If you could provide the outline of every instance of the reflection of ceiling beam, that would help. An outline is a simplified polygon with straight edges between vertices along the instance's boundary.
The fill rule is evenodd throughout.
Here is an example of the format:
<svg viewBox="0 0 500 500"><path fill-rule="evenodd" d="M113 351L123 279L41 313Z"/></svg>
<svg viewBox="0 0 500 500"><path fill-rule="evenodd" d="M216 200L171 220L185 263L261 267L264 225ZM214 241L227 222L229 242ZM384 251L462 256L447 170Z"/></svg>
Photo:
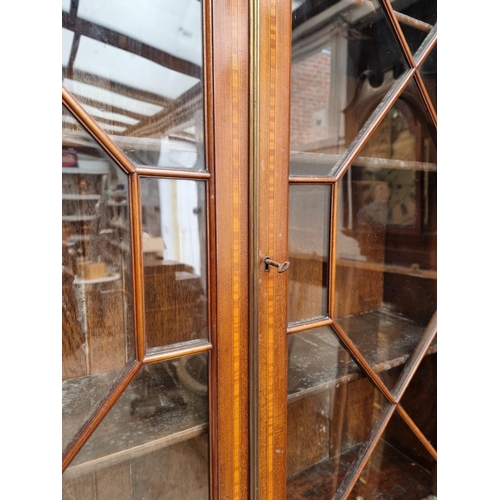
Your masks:
<svg viewBox="0 0 500 500"><path fill-rule="evenodd" d="M106 103L99 102L98 108L102 110L107 112L112 113L122 114L133 119L141 121L146 117L143 115L126 110ZM78 100L83 106L87 105L96 107L96 101L90 98L85 97L75 94ZM116 123L122 123L117 120Z"/></svg>
<svg viewBox="0 0 500 500"><path fill-rule="evenodd" d="M143 120L138 124L128 129L126 133L140 137L158 137L165 136L169 130L193 117L194 111L198 109L203 110L203 84L200 82L194 86L174 101L170 101L165 107L165 109L154 115Z"/></svg>
<svg viewBox="0 0 500 500"><path fill-rule="evenodd" d="M92 39L103 42L111 46L119 48L142 57L174 71L187 75L201 79L202 75L201 67L188 61L179 58L117 32L90 22L86 21L67 13L62 12L62 26L67 29L73 31L76 35L85 36Z"/></svg>
<svg viewBox="0 0 500 500"><path fill-rule="evenodd" d="M164 107L168 105L172 100L159 96L159 95L142 90L130 87L123 84L114 82L108 79L97 76L93 74L77 70L75 70L71 73L63 69L63 78L67 78L115 92L134 99L144 101Z"/></svg>

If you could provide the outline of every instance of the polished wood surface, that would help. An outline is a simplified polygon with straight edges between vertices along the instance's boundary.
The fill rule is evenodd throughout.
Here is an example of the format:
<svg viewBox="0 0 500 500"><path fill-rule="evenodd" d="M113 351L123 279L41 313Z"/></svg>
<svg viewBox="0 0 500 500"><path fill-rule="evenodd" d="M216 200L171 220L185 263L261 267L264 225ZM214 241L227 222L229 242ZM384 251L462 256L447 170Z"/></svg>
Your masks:
<svg viewBox="0 0 500 500"><path fill-rule="evenodd" d="M212 66L213 90L214 190L212 194L215 198L214 217L216 256L214 279L216 307L214 320L217 326L216 362L213 373L217 397L213 407L218 437L217 454L213 456L213 465L219 478L219 483L215 498L249 498L249 450L248 313L248 240L249 230L247 212L248 203L249 107L248 101L249 21L248 4L240 0L216 3L213 10L213 43Z"/></svg>
<svg viewBox="0 0 500 500"><path fill-rule="evenodd" d="M258 393L254 402L258 407L253 429L255 463L257 468L252 486L251 498L267 499L284 498L286 486L286 426L287 306L287 273L278 274L274 268L267 273L264 269L264 257L269 256L278 263L288 260L288 195L290 90L291 38L291 11L289 3L272 0L260 0L255 6L252 28L254 35L252 84L250 101L255 110L253 116L253 132L251 136L252 160L253 202L250 206L250 220L256 232L251 255L251 285L254 289L251 334L254 347L251 352L255 359L257 380L251 380L252 384L258 383Z"/></svg>

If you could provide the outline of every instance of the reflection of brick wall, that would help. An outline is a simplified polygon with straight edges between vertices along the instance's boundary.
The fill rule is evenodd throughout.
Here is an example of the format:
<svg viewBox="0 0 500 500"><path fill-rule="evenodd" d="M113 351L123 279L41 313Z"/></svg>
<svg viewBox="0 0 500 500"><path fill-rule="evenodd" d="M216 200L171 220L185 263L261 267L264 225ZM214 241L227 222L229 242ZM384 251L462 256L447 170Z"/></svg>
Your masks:
<svg viewBox="0 0 500 500"><path fill-rule="evenodd" d="M309 143L326 139L329 133L328 120L328 115L330 88L330 68L331 54L320 52L292 64L291 91L291 150L301 150Z"/></svg>

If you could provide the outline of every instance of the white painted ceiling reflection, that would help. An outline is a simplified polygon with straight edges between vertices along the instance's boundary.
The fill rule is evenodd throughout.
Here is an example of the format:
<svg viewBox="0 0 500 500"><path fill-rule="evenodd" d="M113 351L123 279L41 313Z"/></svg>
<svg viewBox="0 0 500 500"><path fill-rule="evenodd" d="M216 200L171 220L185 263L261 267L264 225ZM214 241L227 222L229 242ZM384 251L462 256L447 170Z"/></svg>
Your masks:
<svg viewBox="0 0 500 500"><path fill-rule="evenodd" d="M78 17L108 28L195 64L201 65L202 59L202 35L201 2L197 0L107 0L98 2L94 0L79 0Z"/></svg>
<svg viewBox="0 0 500 500"><path fill-rule="evenodd" d="M144 90L171 99L177 98L199 82L199 79L173 71L154 62L119 48L113 47L102 42L82 36L79 45L73 69L90 73L115 82L123 84L135 89Z"/></svg>
<svg viewBox="0 0 500 500"><path fill-rule="evenodd" d="M125 96L119 93L115 92L96 86L73 80L65 78L62 84L71 92L77 96L89 98L94 101L103 103L107 108L111 107L147 116L152 116L165 108L161 106Z"/></svg>
<svg viewBox="0 0 500 500"><path fill-rule="evenodd" d="M64 28L62 28L62 66L67 68L71 53L72 44L74 36L74 32Z"/></svg>
<svg viewBox="0 0 500 500"><path fill-rule="evenodd" d="M126 127L97 122L101 128L108 131L117 132L122 132L126 130ZM78 121L72 116L63 113L62 117L62 121L63 123L74 124L78 125L80 128L80 125Z"/></svg>
<svg viewBox="0 0 500 500"><path fill-rule="evenodd" d="M110 120L127 124L132 125L139 123L139 120L121 114L110 112L88 105L82 105L92 116L99 118L104 118Z"/></svg>

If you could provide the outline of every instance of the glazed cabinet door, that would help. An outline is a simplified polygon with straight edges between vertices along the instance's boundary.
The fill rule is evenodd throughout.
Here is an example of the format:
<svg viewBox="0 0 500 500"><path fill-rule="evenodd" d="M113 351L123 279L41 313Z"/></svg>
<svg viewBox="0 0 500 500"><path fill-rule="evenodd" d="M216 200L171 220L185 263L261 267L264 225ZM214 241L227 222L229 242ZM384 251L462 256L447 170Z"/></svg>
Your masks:
<svg viewBox="0 0 500 500"><path fill-rule="evenodd" d="M288 217L274 208L276 218L265 222L262 232L274 239L260 246L278 260L287 260L287 308L279 306L285 284L276 291L281 276L271 269L267 278L258 277L262 286L260 316L267 308L274 308L273 327L266 325L259 330L259 381L265 392L259 394L259 474L255 490L258 498L422 500L436 498L436 329L436 219L437 168L436 163L436 2L422 0L298 1L287 4L261 1L258 6L260 17L258 68L261 152L266 146L266 175L272 176L272 165L279 165L280 180L266 180L268 195L260 191L259 207L284 203L283 182L288 184ZM274 241L287 232L287 252ZM282 122L290 122L289 136L281 130ZM287 179L281 171L287 162ZM282 315L286 314L286 327L282 327Z"/></svg>
<svg viewBox="0 0 500 500"><path fill-rule="evenodd" d="M247 19L243 5L212 11L211 2L83 0L66 1L62 5L62 227L63 257L62 280L62 360L63 464L62 499L103 500L245 498L248 494L248 430L247 259L248 231L245 213L249 190L245 164L248 155L247 82L244 54L248 52ZM236 54L242 70L230 68Z"/></svg>

